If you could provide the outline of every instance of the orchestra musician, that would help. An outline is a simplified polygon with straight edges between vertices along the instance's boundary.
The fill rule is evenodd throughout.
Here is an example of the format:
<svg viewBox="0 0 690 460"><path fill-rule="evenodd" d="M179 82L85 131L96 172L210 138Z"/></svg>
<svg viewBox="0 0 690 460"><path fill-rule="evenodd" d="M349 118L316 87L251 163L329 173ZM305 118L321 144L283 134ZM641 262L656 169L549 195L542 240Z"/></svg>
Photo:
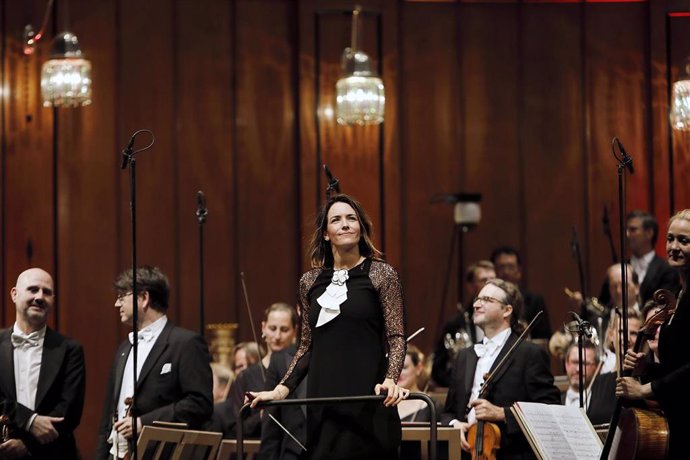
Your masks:
<svg viewBox="0 0 690 460"><path fill-rule="evenodd" d="M481 328L485 336L482 343L460 351L457 357L444 411L441 417L442 422L462 429L461 443L464 450L471 449L465 435L471 425L479 421L496 423L502 432L498 458L508 459L533 458L531 449L510 409L512 404L519 401L560 404L560 393L553 383L554 379L550 371L549 356L543 348L531 343L524 341L516 347L501 370L493 378L493 383L485 399L476 399L487 373L494 369L518 338L520 313L522 308L522 297L518 287L514 284L497 278L487 282L473 303L473 322ZM468 406L472 409L465 415Z"/></svg>
<svg viewBox="0 0 690 460"><path fill-rule="evenodd" d="M687 294L690 280L690 208L677 213L670 219L667 233L666 248L669 264L679 275L682 289L678 298L675 313L661 325L658 340L658 353L659 363L646 362L644 353L627 352L624 362L624 368L628 370L639 370L645 367L641 382L633 377L623 377L617 380L616 392L617 396L634 400L651 399L658 401L668 421L669 429L669 459L687 458L686 448L683 438L690 428L690 394L688 390L690 383L690 355L687 351L687 335L690 328L690 298Z"/></svg>

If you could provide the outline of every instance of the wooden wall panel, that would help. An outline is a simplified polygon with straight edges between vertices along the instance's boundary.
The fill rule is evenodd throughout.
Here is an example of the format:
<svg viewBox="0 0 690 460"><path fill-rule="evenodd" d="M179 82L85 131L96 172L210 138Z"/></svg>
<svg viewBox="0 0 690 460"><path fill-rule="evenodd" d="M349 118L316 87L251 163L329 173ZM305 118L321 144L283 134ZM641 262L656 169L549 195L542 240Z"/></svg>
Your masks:
<svg viewBox="0 0 690 460"><path fill-rule="evenodd" d="M293 304L297 301L297 282L299 275L300 248L297 243L301 237L297 211L298 186L297 177L291 173L295 167L296 145L294 119L295 109L293 60L296 45L293 26L293 14L290 2L270 1L263 2L241 1L236 4L237 50L236 78L237 116L236 121L237 206L240 219L237 223L238 261L237 269L244 272L256 322L271 303L281 301ZM242 301L237 307L240 326L239 336L245 340L251 337L246 310Z"/></svg>
<svg viewBox="0 0 690 460"><path fill-rule="evenodd" d="M406 4L400 14L401 29L409 32L401 35L401 112L399 116L401 131L402 165L402 202L405 209L402 224L404 254L402 270L408 313L408 330L413 331L422 326L427 328L425 334L414 341L417 345L427 348L434 342L439 320L439 309L443 308L443 318L450 316L455 309L457 278L455 253L451 254L451 242L454 229L452 205L443 203L431 204L432 196L441 193L454 193L462 190L461 171L462 140L458 126L460 119L460 75L458 61L460 43L458 39L456 11L453 5L428 5ZM447 301L442 303L444 280L450 276ZM452 260L450 273L446 273L446 261L450 256Z"/></svg>
<svg viewBox="0 0 690 460"><path fill-rule="evenodd" d="M49 42L45 40L39 43L32 56L23 56L21 38L25 24L32 24L38 31L45 9L45 2L32 0L22 3L22 8L17 8L13 5L5 5L5 71L4 88L7 93L4 97L4 117L3 208L4 222L3 245L4 278L3 300L10 307L6 309L5 324L12 324L15 316L14 308L9 299L9 290L14 285L19 273L32 266L42 267L57 277L55 263L55 230L54 187L53 110L42 107L39 90L41 65L46 60L49 50ZM50 326L55 326L56 311L50 317Z"/></svg>
<svg viewBox="0 0 690 460"><path fill-rule="evenodd" d="M521 105L520 101L521 79L520 8L515 5L505 5L500 8L490 5L462 5L459 25L462 48L462 73L460 81L463 98L461 121L463 135L462 166L459 172L462 182L461 191L482 193L482 219L478 227L465 235L464 268L480 259L488 259L495 246L504 244L521 245L522 231L520 220L523 213L520 168ZM470 309L469 299L464 299Z"/></svg>
<svg viewBox="0 0 690 460"><path fill-rule="evenodd" d="M114 350L122 335L111 286L115 275L119 271L117 246L120 198L115 187L120 171L115 119L112 115L116 110L115 76L116 62L116 1L109 1L96 4L88 0L71 0L70 28L79 38L83 51L92 62L94 84L92 105L75 110L60 109L58 121L59 132L56 169L58 197L57 210L58 215L57 240L59 281L57 292L61 304L60 331L76 339L84 346L87 371L87 384L82 421L76 435L80 447L85 454L94 450L105 396L104 392ZM65 12L63 3L57 14L63 21Z"/></svg>
<svg viewBox="0 0 690 460"><path fill-rule="evenodd" d="M175 143L175 55L178 43L174 36L175 4L165 0L156 0L142 3L134 0L124 0L119 3L118 58L117 80L118 84L117 135L119 149L124 149L134 131L144 128L151 130L155 136L155 143L152 148L136 155L137 265L156 265L166 274L172 287L169 313L174 321L180 309L177 287L182 267L177 248L179 243L178 208L177 160L180 153ZM120 220L120 270L131 267L130 177L128 169L119 172ZM150 136L143 132L137 140L134 148L142 148L150 143Z"/></svg>
<svg viewBox="0 0 690 460"><path fill-rule="evenodd" d="M690 189L685 178L690 177L690 132L676 132L672 134L673 145L672 168L673 179L672 200L674 211L690 208ZM675 82L685 75L685 66L690 58L690 15L674 15L669 18L668 42L669 50L670 82Z"/></svg>
<svg viewBox="0 0 690 460"><path fill-rule="evenodd" d="M583 211L582 154L583 135L582 116L582 84L581 80L582 58L580 12L580 5L527 5L523 7L522 26L523 48L522 59L522 83L523 91L520 158L521 187L524 191L523 215L520 220L524 230L523 239L520 245L523 249L526 269L525 283L529 290L543 294L552 320L552 327L562 323L564 307L563 286L576 282L576 269L570 255L570 239L573 225L581 228Z"/></svg>
<svg viewBox="0 0 690 460"><path fill-rule="evenodd" d="M199 326L199 227L196 215L196 192L202 190L206 196L209 213L204 229L205 289L205 319L207 323L236 321L234 293L237 287L235 241L236 211L232 197L235 184L233 177L233 106L234 102L232 82L233 65L232 8L226 0L179 0L176 5L176 31L178 46L176 62L176 123L175 142L179 149L177 174L179 186L177 226L180 232L179 251L181 260L185 261L178 289L181 307L178 318L180 322L197 331Z"/></svg>
<svg viewBox="0 0 690 460"><path fill-rule="evenodd" d="M635 175L626 174L627 181L626 210L640 209L653 211L650 200L650 166L654 153L647 150L649 123L647 105L634 109L635 101L643 101L650 84L645 71L647 33L647 7L643 4L597 4L585 9L586 53L587 154L583 159L586 166L588 250L590 295L598 295L607 267L613 263L609 243L604 235L602 221L604 204L609 207L612 233L617 251L620 251L620 238L618 184L618 166L611 149L612 138L617 135L634 160ZM611 28L611 23L625 23L625 28Z"/></svg>

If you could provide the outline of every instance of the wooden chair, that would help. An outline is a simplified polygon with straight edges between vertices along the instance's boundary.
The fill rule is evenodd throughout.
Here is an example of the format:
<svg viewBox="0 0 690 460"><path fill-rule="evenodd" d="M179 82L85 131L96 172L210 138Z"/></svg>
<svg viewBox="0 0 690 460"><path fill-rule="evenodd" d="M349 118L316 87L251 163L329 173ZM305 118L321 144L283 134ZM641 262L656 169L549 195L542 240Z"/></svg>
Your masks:
<svg viewBox="0 0 690 460"><path fill-rule="evenodd" d="M139 436L137 443L137 455L140 460L163 460L171 458L179 446L184 435L184 431L176 429L164 428L149 426L144 426Z"/></svg>
<svg viewBox="0 0 690 460"><path fill-rule="evenodd" d="M237 440L223 440L220 446L216 460L231 460L237 451ZM254 460L255 456L260 451L260 440L245 440L243 444L243 448L245 455L245 460Z"/></svg>
<svg viewBox="0 0 690 460"><path fill-rule="evenodd" d="M222 438L222 433L204 431L184 430L182 438L172 457L172 460L215 460Z"/></svg>
<svg viewBox="0 0 690 460"><path fill-rule="evenodd" d="M424 426L402 426L402 441L416 441L420 443L421 449L421 453L420 460L428 460L429 453L430 429L428 425ZM461 460L461 437L459 428L447 427L438 426L437 431L437 441L448 441L448 460Z"/></svg>

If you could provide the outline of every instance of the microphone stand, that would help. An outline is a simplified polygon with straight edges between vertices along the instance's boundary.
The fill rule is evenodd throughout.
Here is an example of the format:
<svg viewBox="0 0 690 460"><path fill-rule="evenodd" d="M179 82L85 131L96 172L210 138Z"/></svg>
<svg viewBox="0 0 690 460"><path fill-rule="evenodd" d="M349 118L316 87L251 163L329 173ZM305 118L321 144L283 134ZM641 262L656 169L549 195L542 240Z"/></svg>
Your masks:
<svg viewBox="0 0 690 460"><path fill-rule="evenodd" d="M205 335L205 321L204 314L205 310L204 297L204 235L203 230L206 220L208 211L204 194L201 190L197 192L197 201L198 205L196 215L198 223L199 235L199 291L200 295L199 302L200 334L203 338Z"/></svg>
<svg viewBox="0 0 690 460"><path fill-rule="evenodd" d="M132 325L133 341L132 346L133 380L133 393L132 397L133 401L132 406L135 407L137 401L136 397L138 378L137 366L138 350L138 295L136 271L137 266L136 259L136 160L136 153L146 150L152 146L155 140L152 132L146 129L142 129L135 132L132 136L128 145L122 152L123 159L121 169L126 169L129 165L130 177L130 206L131 224L132 256ZM132 436L129 442L129 449L132 455L131 460L137 460L137 452L136 448L137 438L137 419L136 410L131 410L132 426ZM147 147L137 150L133 148L136 136L142 132L148 132L152 136L152 141Z"/></svg>
<svg viewBox="0 0 690 460"><path fill-rule="evenodd" d="M633 172L632 163L632 159L624 150L618 138L614 137L612 140L612 153L618 164L617 166L619 207L620 245L620 251L622 300L622 314L620 320L622 323L621 333L622 337L619 337L619 342L623 344L622 349L617 357L619 375L623 377L623 356L626 352L628 347L628 327L627 323L628 315L628 306L627 273L625 227L625 199L626 177L625 172L626 168L631 174ZM600 460L607 459L612 448L613 440L618 424L620 416L620 412L616 410L613 415L600 458ZM616 153L615 146L617 144L621 153L620 158Z"/></svg>
<svg viewBox="0 0 690 460"><path fill-rule="evenodd" d="M585 389L584 362L584 337L591 338L592 335L590 323L581 319L576 313L572 312L578 325L577 331L578 335L578 351L579 393L579 407L585 409L586 412L584 395Z"/></svg>
<svg viewBox="0 0 690 460"><path fill-rule="evenodd" d="M625 211L626 207L625 203L626 195L626 169L632 173L632 158L624 151L618 138L614 137L612 141L612 150L614 157L618 163L617 168L618 184L619 206L620 249L621 276L622 276L621 284L622 292L622 339L623 349L621 353L625 353L628 348L628 326L627 322L628 316L628 287L626 252L625 223ZM616 154L614 146L617 143L622 154L620 157ZM622 359L619 360L618 366L621 376L623 372L623 366Z"/></svg>

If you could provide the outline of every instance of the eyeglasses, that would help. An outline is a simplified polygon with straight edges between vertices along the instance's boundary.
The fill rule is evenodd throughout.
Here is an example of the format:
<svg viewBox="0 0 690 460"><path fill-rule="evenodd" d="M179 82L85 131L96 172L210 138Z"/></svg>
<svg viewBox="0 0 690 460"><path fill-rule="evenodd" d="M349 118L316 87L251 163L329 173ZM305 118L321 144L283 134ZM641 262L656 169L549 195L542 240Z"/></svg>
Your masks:
<svg viewBox="0 0 690 460"><path fill-rule="evenodd" d="M117 303L118 302L121 302L128 296L132 295L134 293L130 291L131 292L122 293L118 294L116 298Z"/></svg>
<svg viewBox="0 0 690 460"><path fill-rule="evenodd" d="M504 305L508 304L506 302L496 298L489 296L478 296L480 297L476 297L473 301L473 305L476 304L495 303L499 303Z"/></svg>

